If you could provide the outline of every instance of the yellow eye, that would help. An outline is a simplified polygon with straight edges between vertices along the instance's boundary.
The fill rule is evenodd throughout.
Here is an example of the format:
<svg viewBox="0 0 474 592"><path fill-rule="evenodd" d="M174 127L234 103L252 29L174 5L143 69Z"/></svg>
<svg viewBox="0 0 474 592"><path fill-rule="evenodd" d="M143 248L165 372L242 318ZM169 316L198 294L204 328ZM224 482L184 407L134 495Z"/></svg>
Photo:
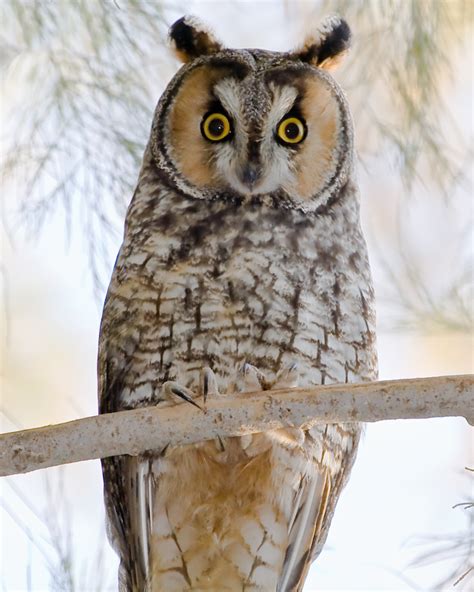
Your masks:
<svg viewBox="0 0 474 592"><path fill-rule="evenodd" d="M277 138L286 144L298 144L306 137L306 127L303 121L296 117L286 117L279 125L277 131Z"/></svg>
<svg viewBox="0 0 474 592"><path fill-rule="evenodd" d="M210 113L204 117L201 127L201 134L207 139L214 142L218 142L227 138L231 133L231 125L228 117L221 113Z"/></svg>

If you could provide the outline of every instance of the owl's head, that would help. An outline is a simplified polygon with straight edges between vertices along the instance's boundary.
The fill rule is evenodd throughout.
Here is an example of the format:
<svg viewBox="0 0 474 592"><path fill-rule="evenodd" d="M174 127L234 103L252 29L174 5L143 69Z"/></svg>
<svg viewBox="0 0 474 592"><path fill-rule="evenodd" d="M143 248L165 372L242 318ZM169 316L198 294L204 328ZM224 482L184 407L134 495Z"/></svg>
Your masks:
<svg viewBox="0 0 474 592"><path fill-rule="evenodd" d="M352 125L346 101L341 90L327 71L338 63L349 47L350 31L346 22L336 17L328 18L315 35L307 39L302 47L292 52L282 53L251 49L247 50L227 49L193 17L184 17L171 26L170 37L177 54L185 64L169 84L158 105L155 115L151 139L152 155L163 177L183 192L194 197L206 199L249 199L311 211L328 201L347 181L352 161Z"/></svg>

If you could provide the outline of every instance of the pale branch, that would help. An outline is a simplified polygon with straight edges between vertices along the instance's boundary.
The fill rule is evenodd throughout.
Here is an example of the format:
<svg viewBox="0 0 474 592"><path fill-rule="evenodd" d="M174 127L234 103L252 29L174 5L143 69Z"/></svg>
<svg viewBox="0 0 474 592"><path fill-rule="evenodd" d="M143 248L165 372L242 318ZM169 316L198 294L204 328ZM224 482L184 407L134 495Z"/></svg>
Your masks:
<svg viewBox="0 0 474 592"><path fill-rule="evenodd" d="M85 418L61 424L9 433L0 435L0 477L75 462L123 454L136 455L152 450L159 451L169 445L184 445L221 437L236 436L288 427L307 427L315 423L358 422L372 422L384 420L462 416L474 425L474 375L461 375L373 382L358 384L344 384L224 395L208 400L205 409L201 410L187 403L130 410Z"/></svg>

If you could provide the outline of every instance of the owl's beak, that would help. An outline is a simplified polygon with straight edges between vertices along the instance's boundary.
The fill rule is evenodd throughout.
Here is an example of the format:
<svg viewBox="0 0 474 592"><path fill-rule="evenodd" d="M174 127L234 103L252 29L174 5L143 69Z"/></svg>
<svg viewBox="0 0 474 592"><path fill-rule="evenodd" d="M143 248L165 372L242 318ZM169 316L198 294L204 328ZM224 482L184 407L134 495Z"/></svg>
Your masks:
<svg viewBox="0 0 474 592"><path fill-rule="evenodd" d="M243 184L247 186L251 191L260 177L260 169L254 164L248 163L243 170L241 178Z"/></svg>

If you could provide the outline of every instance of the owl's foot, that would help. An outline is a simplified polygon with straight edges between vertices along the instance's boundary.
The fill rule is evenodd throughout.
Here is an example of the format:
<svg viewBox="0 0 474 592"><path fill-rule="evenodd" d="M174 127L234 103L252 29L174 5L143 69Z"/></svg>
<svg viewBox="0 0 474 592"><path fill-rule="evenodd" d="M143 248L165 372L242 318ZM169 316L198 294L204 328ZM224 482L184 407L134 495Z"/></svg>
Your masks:
<svg viewBox="0 0 474 592"><path fill-rule="evenodd" d="M239 369L231 386L231 392L245 393L264 390L289 389L297 387L299 382L299 373L297 363L292 363L280 370L274 379L270 380L259 370L256 367L249 364L245 364ZM242 448L251 456L257 454L264 449L268 440L275 441L287 448L291 449L303 445L305 438L305 434L303 430L298 428L283 428L266 432L263 438L256 438L249 434L240 438Z"/></svg>
<svg viewBox="0 0 474 592"><path fill-rule="evenodd" d="M202 406L194 400L196 396L194 392L176 382L172 381L168 381L163 384L162 389L162 394L164 399L168 401L178 402L179 403L186 402L191 404L195 406L201 410L203 410Z"/></svg>
<svg viewBox="0 0 474 592"><path fill-rule="evenodd" d="M242 393L247 392L252 392L271 389L271 384L263 373L254 366L248 363L245 363L238 369L234 379L230 385L230 392L238 392Z"/></svg>
<svg viewBox="0 0 474 592"><path fill-rule="evenodd" d="M293 362L279 371L276 378L271 385L271 389L275 389L294 388L298 387L299 383L299 372L298 368L297 363Z"/></svg>
<svg viewBox="0 0 474 592"><path fill-rule="evenodd" d="M202 406L195 399L202 398L204 405L208 397L215 397L219 395L216 376L212 370L208 367L204 367L200 372L199 384L197 393L178 383L173 381L168 381L163 384L162 390L163 398L169 401L178 402L187 402L197 407L202 410L204 410Z"/></svg>
<svg viewBox="0 0 474 592"><path fill-rule="evenodd" d="M217 381L215 374L209 367L205 367L200 370L199 389L199 393L203 398L204 403L206 402L208 397L216 397L220 394L218 390Z"/></svg>
<svg viewBox="0 0 474 592"><path fill-rule="evenodd" d="M293 388L297 387L299 380L299 373L297 363L292 363L281 369L273 380L268 379L263 372L251 364L245 363L237 372L235 378L230 387L231 392L252 392L256 391Z"/></svg>

